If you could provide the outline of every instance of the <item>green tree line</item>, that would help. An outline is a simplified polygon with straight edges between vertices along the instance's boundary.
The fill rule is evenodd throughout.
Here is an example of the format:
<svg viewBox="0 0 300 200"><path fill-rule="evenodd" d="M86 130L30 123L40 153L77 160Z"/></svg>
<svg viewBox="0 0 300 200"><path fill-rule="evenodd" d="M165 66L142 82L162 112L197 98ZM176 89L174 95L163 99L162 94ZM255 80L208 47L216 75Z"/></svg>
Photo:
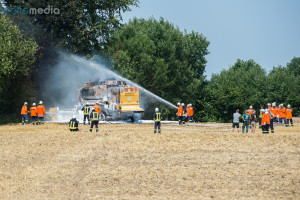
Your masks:
<svg viewBox="0 0 300 200"><path fill-rule="evenodd" d="M96 55L106 55L113 63L111 68L122 75L174 104L178 102L192 103L196 114L194 118L198 121L212 121L227 122L231 120L232 114L237 108L244 110L252 104L257 110L260 105L273 102L289 104L294 108L294 115L300 115L300 78L300 57L295 57L285 66L276 66L268 73L257 63L253 60L242 61L238 59L230 68L212 76L211 80L206 80L204 74L207 61L209 42L204 35L194 32L182 31L177 27L163 18L157 19L152 18L142 19L133 18L126 24L122 24L122 13L129 11L131 6L138 6L138 0L97 1L87 2L82 0L60 1L56 0L46 1L31 0L23 1L7 0L6 6L10 8L19 5L26 7L44 8L50 5L60 9L60 15L6 15L0 17L0 58L1 62L0 77L0 124L19 121L20 109L24 101L36 102L39 97L40 91L39 85L51 67L57 63L57 49L61 48L71 53L79 54L89 58ZM176 110L161 104L155 104L162 109L167 119L175 119ZM150 118L151 109L145 116Z"/></svg>

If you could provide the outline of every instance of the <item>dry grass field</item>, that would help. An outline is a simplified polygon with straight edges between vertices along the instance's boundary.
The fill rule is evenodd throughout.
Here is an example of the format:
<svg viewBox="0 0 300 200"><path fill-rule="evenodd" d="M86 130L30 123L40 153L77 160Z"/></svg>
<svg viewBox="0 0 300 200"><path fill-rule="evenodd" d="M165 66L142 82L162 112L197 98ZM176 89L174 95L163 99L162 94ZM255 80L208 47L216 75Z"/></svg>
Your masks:
<svg viewBox="0 0 300 200"><path fill-rule="evenodd" d="M100 133L88 133L88 126L79 126L84 130L79 133L70 133L65 124L55 124L51 123L40 126L32 126L12 125L0 126L0 199L167 199L300 199L300 120L293 128L277 127L275 134L263 135L260 131L254 134L231 133L230 124L218 124L222 126L191 126L179 127L175 125L162 125L162 135L153 135L153 124L106 124L100 126Z"/></svg>

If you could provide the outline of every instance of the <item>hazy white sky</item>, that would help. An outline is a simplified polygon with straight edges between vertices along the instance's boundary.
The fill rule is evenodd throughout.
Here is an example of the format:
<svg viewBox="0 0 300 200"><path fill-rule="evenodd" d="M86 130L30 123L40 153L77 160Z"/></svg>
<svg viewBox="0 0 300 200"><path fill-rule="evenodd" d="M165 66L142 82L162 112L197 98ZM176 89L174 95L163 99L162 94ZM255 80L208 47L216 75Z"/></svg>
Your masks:
<svg viewBox="0 0 300 200"><path fill-rule="evenodd" d="M193 30L204 35L210 43L209 50L211 52L207 57L207 64L205 74L209 80L212 73L219 73L222 69L226 69L235 63L238 58L244 60L253 59L269 72L273 66L284 65L294 57L300 57L300 0L183 0L140 0L139 7L133 7L131 12L123 14L124 22L128 22L129 19L134 17L141 18L148 18L152 16L157 19L163 17L178 27L182 30L186 29L189 33Z"/></svg>

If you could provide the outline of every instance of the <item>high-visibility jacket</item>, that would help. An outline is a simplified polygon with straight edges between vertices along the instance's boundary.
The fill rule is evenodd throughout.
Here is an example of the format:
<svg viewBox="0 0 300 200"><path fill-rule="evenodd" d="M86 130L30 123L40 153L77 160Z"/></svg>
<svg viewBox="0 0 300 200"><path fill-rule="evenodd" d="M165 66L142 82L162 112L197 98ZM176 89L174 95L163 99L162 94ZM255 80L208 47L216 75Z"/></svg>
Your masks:
<svg viewBox="0 0 300 200"><path fill-rule="evenodd" d="M189 107L188 106L187 111L188 116L193 116L193 107Z"/></svg>
<svg viewBox="0 0 300 200"><path fill-rule="evenodd" d="M277 107L273 106L275 107L271 107L270 109L274 116L277 117L278 113Z"/></svg>
<svg viewBox="0 0 300 200"><path fill-rule="evenodd" d="M84 106L82 109L83 112L84 110L84 115L89 115L90 111L90 107L88 106Z"/></svg>
<svg viewBox="0 0 300 200"><path fill-rule="evenodd" d="M183 116L183 110L182 106L179 106L178 109L177 116Z"/></svg>
<svg viewBox="0 0 300 200"><path fill-rule="evenodd" d="M90 120L93 121L99 121L99 113L95 110L91 112L90 116Z"/></svg>
<svg viewBox="0 0 300 200"><path fill-rule="evenodd" d="M36 111L37 109L37 113L38 117L44 117L46 114L45 107L42 105L38 105Z"/></svg>
<svg viewBox="0 0 300 200"><path fill-rule="evenodd" d="M286 116L286 109L287 108L283 107L279 110L279 117L281 118L285 118Z"/></svg>
<svg viewBox="0 0 300 200"><path fill-rule="evenodd" d="M69 123L69 129L72 130L77 130L78 128L78 124L79 122L75 119L71 119Z"/></svg>
<svg viewBox="0 0 300 200"><path fill-rule="evenodd" d="M261 124L262 126L265 125L266 120L265 113L263 113L261 119Z"/></svg>
<svg viewBox="0 0 300 200"><path fill-rule="evenodd" d="M98 114L99 114L101 110L100 105L96 104L93 106L93 107Z"/></svg>
<svg viewBox="0 0 300 200"><path fill-rule="evenodd" d="M37 116L37 107L36 106L32 106L30 109L31 116Z"/></svg>
<svg viewBox="0 0 300 200"><path fill-rule="evenodd" d="M249 115L250 115L250 119L252 119L251 115L254 111L254 109L249 109L247 110Z"/></svg>
<svg viewBox="0 0 300 200"><path fill-rule="evenodd" d="M264 113L265 117L265 120L266 124L270 124L270 120L271 118L269 113Z"/></svg>
<svg viewBox="0 0 300 200"><path fill-rule="evenodd" d="M162 118L162 114L159 112L155 112L153 116L153 120L156 122L160 122Z"/></svg>
<svg viewBox="0 0 300 200"><path fill-rule="evenodd" d="M26 114L27 114L28 110L27 106L25 105L24 104L21 111L21 115Z"/></svg>
<svg viewBox="0 0 300 200"><path fill-rule="evenodd" d="M268 109L272 108L270 107L272 106L268 106Z"/></svg>
<svg viewBox="0 0 300 200"><path fill-rule="evenodd" d="M286 110L286 119L292 119L292 111L294 111L290 108L289 108L287 109Z"/></svg>
<svg viewBox="0 0 300 200"><path fill-rule="evenodd" d="M262 118L263 112L261 111L265 109L260 109L259 112L259 118Z"/></svg>
<svg viewBox="0 0 300 200"><path fill-rule="evenodd" d="M279 107L275 107L276 112L275 110L276 113L276 118L277 116L278 115L279 115L280 108Z"/></svg>

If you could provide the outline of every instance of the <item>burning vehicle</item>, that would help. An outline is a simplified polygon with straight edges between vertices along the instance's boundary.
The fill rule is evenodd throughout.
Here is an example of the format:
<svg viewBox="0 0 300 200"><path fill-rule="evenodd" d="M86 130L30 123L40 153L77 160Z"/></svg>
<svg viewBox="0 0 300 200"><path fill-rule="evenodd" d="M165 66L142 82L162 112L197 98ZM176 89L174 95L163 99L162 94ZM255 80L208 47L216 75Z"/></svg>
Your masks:
<svg viewBox="0 0 300 200"><path fill-rule="evenodd" d="M115 121L122 120L130 120L133 122L140 120L143 117L144 109L140 108L140 101L139 88L137 87L128 85L125 81L122 81L112 78L101 81L99 80L95 81L91 81L83 84L81 88L77 90L77 95L78 103L76 106L77 111L80 111L84 105L88 105L92 108L96 103L99 103L101 110L101 116L102 120L111 120Z"/></svg>

